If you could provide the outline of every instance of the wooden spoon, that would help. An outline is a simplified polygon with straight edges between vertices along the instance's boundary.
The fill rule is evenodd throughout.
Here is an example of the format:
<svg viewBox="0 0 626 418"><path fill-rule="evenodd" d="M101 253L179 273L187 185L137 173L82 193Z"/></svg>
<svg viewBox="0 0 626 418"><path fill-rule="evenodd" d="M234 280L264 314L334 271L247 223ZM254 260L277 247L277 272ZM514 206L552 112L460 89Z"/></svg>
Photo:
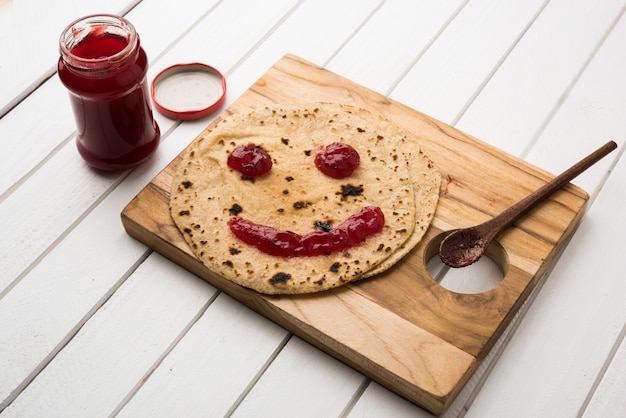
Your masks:
<svg viewBox="0 0 626 418"><path fill-rule="evenodd" d="M473 227L456 230L449 233L440 244L439 253L441 260L450 267L465 267L477 261L485 252L488 246L497 234L533 206L566 184L615 149L617 145L614 141L610 141L555 178L533 193L507 209L497 216L483 223Z"/></svg>

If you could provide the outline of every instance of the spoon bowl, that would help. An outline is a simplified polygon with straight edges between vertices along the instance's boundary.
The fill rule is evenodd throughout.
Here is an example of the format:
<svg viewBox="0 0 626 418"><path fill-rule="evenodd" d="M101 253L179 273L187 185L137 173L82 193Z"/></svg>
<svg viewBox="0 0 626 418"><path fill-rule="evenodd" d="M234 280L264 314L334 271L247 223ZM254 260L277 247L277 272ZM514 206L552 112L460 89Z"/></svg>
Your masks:
<svg viewBox="0 0 626 418"><path fill-rule="evenodd" d="M478 233L476 228L466 228L453 231L447 235L445 239L446 243L443 246L443 240L440 246L440 258L448 265L454 267L464 267L474 263L481 258L489 244L484 237Z"/></svg>
<svg viewBox="0 0 626 418"><path fill-rule="evenodd" d="M612 151L618 147L614 141L610 141L565 171L528 196L507 209L495 217L483 223L473 227L451 231L441 242L439 248L439 255L441 260L450 267L457 268L464 267L472 264L480 259L493 239L506 227L531 208L568 183L574 178L597 162Z"/></svg>

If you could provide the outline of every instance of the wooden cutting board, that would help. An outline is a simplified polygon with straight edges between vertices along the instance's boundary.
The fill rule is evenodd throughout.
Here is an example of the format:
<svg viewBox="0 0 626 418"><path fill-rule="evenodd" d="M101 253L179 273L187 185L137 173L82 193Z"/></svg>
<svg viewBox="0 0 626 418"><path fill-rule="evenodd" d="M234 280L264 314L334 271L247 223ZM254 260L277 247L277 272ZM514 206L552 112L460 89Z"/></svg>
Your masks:
<svg viewBox="0 0 626 418"><path fill-rule="evenodd" d="M209 271L196 259L171 219L168 208L170 183L181 156L177 157L126 206L121 215L123 224L129 234L253 309L404 397L436 414L443 413L484 358L573 232L583 215L589 195L571 184L555 194L498 237L487 254L502 268L504 279L496 288L477 294L460 294L445 289L431 278L425 263L435 256L443 231L477 224L493 216L547 182L551 175L447 125L293 55L287 55L280 60L224 112L222 116L269 104L321 101L351 104L379 112L418 138L423 148L434 161L442 174L440 199L433 223L420 245L393 268L379 276L326 292L300 296L266 296L240 287Z"/></svg>

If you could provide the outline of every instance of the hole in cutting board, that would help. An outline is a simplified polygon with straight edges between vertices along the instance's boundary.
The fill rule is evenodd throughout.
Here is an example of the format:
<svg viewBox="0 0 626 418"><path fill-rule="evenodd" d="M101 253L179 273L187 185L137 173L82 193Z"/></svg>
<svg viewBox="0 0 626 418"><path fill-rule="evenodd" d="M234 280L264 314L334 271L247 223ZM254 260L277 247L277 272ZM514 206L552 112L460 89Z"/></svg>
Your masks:
<svg viewBox="0 0 626 418"><path fill-rule="evenodd" d="M484 292L492 289L498 286L504 278L507 262L507 256L505 250L495 241L490 245L485 255L475 263L469 266L461 268L451 268L446 265L440 260L438 251L439 245L447 233L442 233L430 242L425 255L425 261L427 270L432 279L448 290L458 293L467 294L475 294Z"/></svg>

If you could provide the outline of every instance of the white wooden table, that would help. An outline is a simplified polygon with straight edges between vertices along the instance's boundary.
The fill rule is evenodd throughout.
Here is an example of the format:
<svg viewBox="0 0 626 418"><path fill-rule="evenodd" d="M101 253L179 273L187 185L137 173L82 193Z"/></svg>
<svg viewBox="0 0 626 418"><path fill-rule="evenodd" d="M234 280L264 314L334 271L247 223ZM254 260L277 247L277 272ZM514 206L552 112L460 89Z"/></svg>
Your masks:
<svg viewBox="0 0 626 418"><path fill-rule="evenodd" d="M150 59L150 81L158 71L176 62L207 62L223 71L228 79L227 107L285 53L292 53L423 112L555 174L612 138L620 148L574 181L592 196L587 214L565 250L445 416L486 417L626 417L626 162L623 156L626 118L626 1L549 0L431 0L317 0L219 1L111 0L36 2L0 0L0 417L199 416L425 417L429 414L252 311L128 236L118 217L125 205L216 116L182 124L157 115L163 139L155 158L131 172L103 175L90 170L78 155L74 142L75 126L67 95L55 72L58 35L70 21L87 14L102 12L124 14L137 28ZM447 274L441 284L462 291L475 291L497 280L498 271L487 262Z"/></svg>

